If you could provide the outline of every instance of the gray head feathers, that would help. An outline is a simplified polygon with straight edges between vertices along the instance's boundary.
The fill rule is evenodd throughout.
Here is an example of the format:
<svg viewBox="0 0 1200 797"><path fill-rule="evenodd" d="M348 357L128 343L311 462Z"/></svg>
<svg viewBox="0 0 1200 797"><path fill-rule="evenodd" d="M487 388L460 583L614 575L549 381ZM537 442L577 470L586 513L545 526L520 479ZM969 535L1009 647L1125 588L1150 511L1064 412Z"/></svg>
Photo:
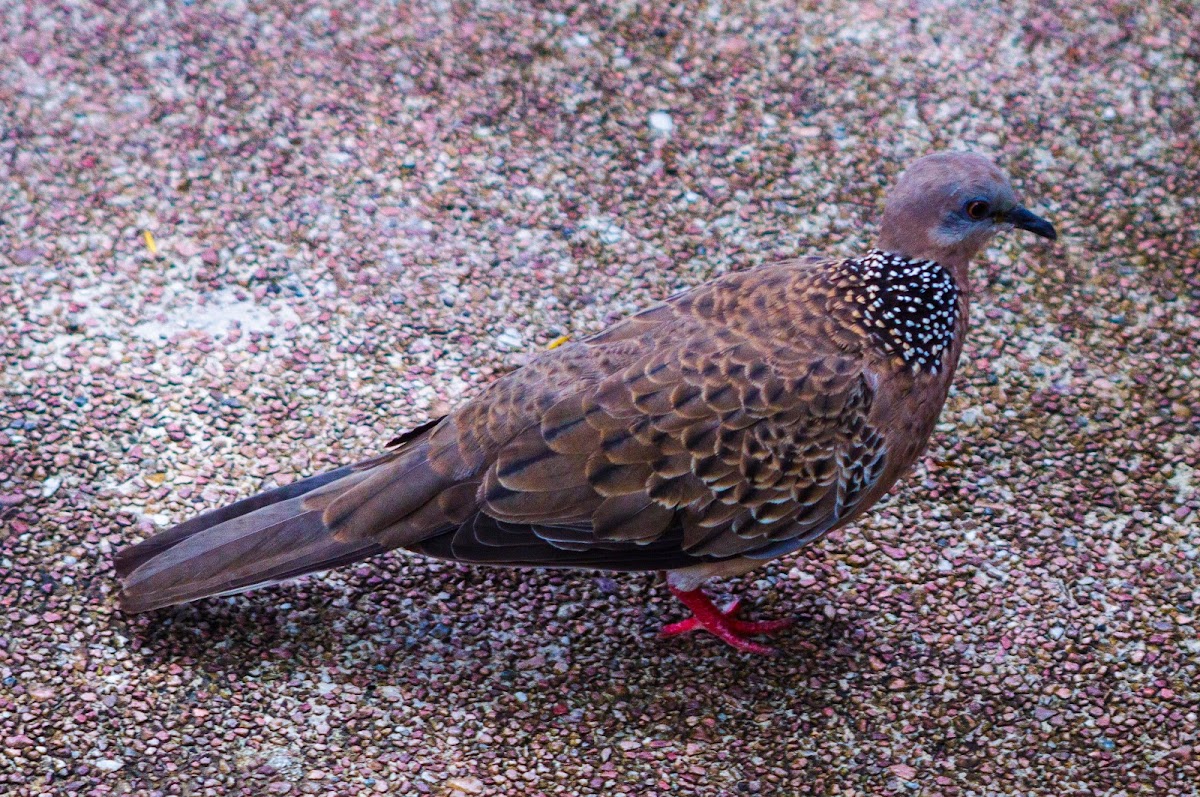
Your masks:
<svg viewBox="0 0 1200 797"><path fill-rule="evenodd" d="M1052 225L1021 207L1005 173L983 156L968 152L940 152L918 159L904 172L888 195L877 246L881 250L915 260L934 260L957 272L999 232L1018 227L1053 240L1056 234Z"/></svg>

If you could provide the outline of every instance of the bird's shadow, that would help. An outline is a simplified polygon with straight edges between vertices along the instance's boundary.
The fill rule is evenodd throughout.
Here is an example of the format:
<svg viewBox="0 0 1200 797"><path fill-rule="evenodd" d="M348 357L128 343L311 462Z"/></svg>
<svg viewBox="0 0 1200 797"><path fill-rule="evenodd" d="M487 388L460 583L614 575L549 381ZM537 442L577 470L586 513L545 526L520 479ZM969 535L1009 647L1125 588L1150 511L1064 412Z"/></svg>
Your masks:
<svg viewBox="0 0 1200 797"><path fill-rule="evenodd" d="M360 673L367 688L403 682L407 672L431 663L470 670L469 683L498 679L513 692L558 695L570 703L594 705L636 695L657 709L689 703L679 684L719 686L731 694L795 692L794 685L815 679L828 683L866 659L855 619L827 619L813 598L792 607L797 623L769 640L780 652L770 657L739 652L703 632L669 639L656 638L656 629L685 615L666 589L651 575L609 576L579 570L554 574L438 565L428 581L394 569L397 579L349 575L345 590L317 579L231 598L210 599L120 621L148 665L188 667L213 684L266 672L275 680L317 671L335 661ZM447 606L439 597L472 592L502 597L485 603L467 598ZM519 607L506 614L504 596L523 594ZM555 619L565 605L579 609L569 620ZM532 653L551 657L537 666L527 665ZM540 588L538 597L529 598L531 582ZM523 615L533 606L543 616ZM747 614L768 613L748 605ZM770 613L784 610L777 600Z"/></svg>

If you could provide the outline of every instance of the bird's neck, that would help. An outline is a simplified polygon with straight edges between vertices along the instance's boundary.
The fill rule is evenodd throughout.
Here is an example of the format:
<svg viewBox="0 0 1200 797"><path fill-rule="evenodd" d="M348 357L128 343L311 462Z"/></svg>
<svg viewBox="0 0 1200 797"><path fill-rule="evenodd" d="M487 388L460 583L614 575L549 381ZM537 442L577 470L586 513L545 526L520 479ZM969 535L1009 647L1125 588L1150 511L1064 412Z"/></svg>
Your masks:
<svg viewBox="0 0 1200 797"><path fill-rule="evenodd" d="M834 270L837 301L848 326L874 341L879 351L896 358L916 373L937 373L949 365L964 308L960 304L961 292L949 270L939 263L928 259L915 260L906 256L874 250L864 256L843 261Z"/></svg>
<svg viewBox="0 0 1200 797"><path fill-rule="evenodd" d="M948 243L917 224L885 218L885 223L875 244L875 249L913 261L932 261L940 264L952 275L959 290L965 295L970 295L969 263L978 252L982 241L970 239Z"/></svg>
<svg viewBox="0 0 1200 797"><path fill-rule="evenodd" d="M952 276L959 291L966 296L970 296L969 263L975 252L953 247L941 246L935 247L931 246L919 247L889 245L882 237L874 246L875 250L906 260L915 262L930 261L940 264Z"/></svg>

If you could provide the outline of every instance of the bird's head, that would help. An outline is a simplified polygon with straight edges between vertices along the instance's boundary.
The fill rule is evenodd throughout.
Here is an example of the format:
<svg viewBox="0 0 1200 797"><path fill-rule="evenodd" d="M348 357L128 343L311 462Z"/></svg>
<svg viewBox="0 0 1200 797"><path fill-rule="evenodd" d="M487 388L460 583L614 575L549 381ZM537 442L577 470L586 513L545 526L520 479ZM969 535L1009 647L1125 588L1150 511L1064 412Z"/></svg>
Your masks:
<svg viewBox="0 0 1200 797"><path fill-rule="evenodd" d="M994 163L979 155L967 152L940 152L920 158L908 167L888 195L877 245L879 249L917 260L933 260L956 271L965 268L968 261L987 245L994 234L1014 228L1023 229L1053 241L1057 236L1054 226L1020 205L1006 176Z"/></svg>

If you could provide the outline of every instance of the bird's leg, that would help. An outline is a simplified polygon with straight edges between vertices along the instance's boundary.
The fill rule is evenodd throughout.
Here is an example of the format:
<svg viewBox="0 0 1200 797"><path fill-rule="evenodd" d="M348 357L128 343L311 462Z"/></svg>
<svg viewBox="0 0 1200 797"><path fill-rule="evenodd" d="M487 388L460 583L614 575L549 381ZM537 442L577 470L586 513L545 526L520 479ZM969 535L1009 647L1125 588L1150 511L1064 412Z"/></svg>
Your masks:
<svg viewBox="0 0 1200 797"><path fill-rule="evenodd" d="M708 631L737 650L769 656L776 653L776 649L745 639L751 635L770 634L792 625L793 619L766 621L747 621L736 618L740 603L736 599L725 611L719 610L701 589L684 591L668 584L670 591L693 612L693 617L665 626L659 633L659 637L669 637L701 629Z"/></svg>

